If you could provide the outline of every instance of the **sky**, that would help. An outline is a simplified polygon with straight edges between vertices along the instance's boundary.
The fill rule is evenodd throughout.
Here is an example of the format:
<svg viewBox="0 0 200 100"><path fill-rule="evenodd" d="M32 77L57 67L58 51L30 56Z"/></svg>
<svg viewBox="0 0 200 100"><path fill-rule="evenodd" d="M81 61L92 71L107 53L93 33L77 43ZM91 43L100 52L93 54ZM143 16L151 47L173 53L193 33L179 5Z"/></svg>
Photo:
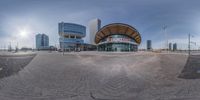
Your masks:
<svg viewBox="0 0 200 100"><path fill-rule="evenodd" d="M17 45L20 47L35 47L35 34L40 33L44 33L48 35L50 40L50 45L54 46L59 44L58 25L59 22L66 22L75 23L83 25L87 27L87 35L84 39L87 44L88 40L88 22L95 18L100 18L102 26L112 23L125 23L130 25L136 28L140 33L142 38L142 42L139 48L146 48L146 40L152 40L152 44L153 48L162 48L166 47L166 39L169 42L178 44L178 48L183 49L187 49L188 39L188 34L194 36L190 39L197 44L192 44L192 48L196 49L200 48L200 0L0 0L0 48L6 47L11 43L13 47ZM163 26L167 26L165 30L163 30Z"/></svg>

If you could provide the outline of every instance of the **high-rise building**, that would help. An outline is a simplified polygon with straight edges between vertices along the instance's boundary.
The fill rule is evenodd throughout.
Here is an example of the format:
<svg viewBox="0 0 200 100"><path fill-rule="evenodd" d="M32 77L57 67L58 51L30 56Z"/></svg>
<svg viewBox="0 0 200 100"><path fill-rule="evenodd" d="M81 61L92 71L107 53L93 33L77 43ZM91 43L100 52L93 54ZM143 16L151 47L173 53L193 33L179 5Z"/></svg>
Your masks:
<svg viewBox="0 0 200 100"><path fill-rule="evenodd" d="M88 43L93 44L95 44L95 41L94 41L96 33L98 32L99 29L100 31L101 25L101 20L99 19L94 19L90 21L89 24L89 38L90 42Z"/></svg>
<svg viewBox="0 0 200 100"><path fill-rule="evenodd" d="M174 43L173 46L173 51L176 51L177 49L177 43Z"/></svg>
<svg viewBox="0 0 200 100"><path fill-rule="evenodd" d="M62 22L58 24L58 33L60 37L59 36L60 48L63 49L70 49L75 50L75 49L80 47L80 45L84 43L83 39L81 38L85 37L86 33L86 27L82 25L71 23L66 23Z"/></svg>
<svg viewBox="0 0 200 100"><path fill-rule="evenodd" d="M171 52L172 48L172 43L169 43L169 49Z"/></svg>
<svg viewBox="0 0 200 100"><path fill-rule="evenodd" d="M147 50L151 50L152 49L152 45L151 40L147 40Z"/></svg>
<svg viewBox="0 0 200 100"><path fill-rule="evenodd" d="M49 37L45 34L37 34L36 37L36 49L45 49L49 47Z"/></svg>

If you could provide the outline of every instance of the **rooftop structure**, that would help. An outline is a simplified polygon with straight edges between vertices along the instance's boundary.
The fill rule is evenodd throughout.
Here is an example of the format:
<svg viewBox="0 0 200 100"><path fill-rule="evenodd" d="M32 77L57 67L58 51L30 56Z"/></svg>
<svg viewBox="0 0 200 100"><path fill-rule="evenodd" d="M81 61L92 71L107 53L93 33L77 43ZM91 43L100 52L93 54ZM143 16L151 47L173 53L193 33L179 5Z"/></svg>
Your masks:
<svg viewBox="0 0 200 100"><path fill-rule="evenodd" d="M95 41L94 41L98 46L98 50L101 51L137 51L137 48L138 46L141 42L141 37L138 31L133 27L129 25L121 23L112 23L114 24L109 24L103 27L96 33L95 37Z"/></svg>

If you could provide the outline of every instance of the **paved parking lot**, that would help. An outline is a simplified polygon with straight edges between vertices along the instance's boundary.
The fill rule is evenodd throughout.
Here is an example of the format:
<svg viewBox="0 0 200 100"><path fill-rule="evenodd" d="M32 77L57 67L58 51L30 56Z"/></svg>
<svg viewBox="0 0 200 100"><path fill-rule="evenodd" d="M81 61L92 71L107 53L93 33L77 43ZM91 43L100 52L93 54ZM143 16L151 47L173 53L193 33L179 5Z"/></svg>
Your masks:
<svg viewBox="0 0 200 100"><path fill-rule="evenodd" d="M199 100L200 90L200 80L189 80L177 78L186 64L187 58L188 56L184 54L169 54L147 53L115 53L93 52L67 53L63 56L62 53L57 53L39 52L35 58L22 70L17 74L0 80L0 99L3 100Z"/></svg>

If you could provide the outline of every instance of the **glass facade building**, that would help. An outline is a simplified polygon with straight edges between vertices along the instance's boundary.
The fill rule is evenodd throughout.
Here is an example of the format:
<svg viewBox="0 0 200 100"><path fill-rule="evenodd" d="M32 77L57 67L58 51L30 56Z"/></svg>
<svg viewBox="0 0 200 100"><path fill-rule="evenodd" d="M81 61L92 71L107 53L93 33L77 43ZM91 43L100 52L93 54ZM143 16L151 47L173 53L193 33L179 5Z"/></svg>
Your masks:
<svg viewBox="0 0 200 100"><path fill-rule="evenodd" d="M99 30L96 34L95 38L95 42L97 45L98 51L123 51L121 52L126 51L124 52L131 51L136 51L138 50L138 46L141 42L141 37L139 33L136 29L129 25L120 23L114 23L105 26Z"/></svg>
<svg viewBox="0 0 200 100"><path fill-rule="evenodd" d="M65 49L73 49L73 50L80 47L80 45L84 43L84 42L82 38L85 37L86 33L86 27L82 25L71 23L66 23L62 22L58 24L58 32L60 37L59 38L60 48Z"/></svg>
<svg viewBox="0 0 200 100"><path fill-rule="evenodd" d="M134 40L134 39L131 38L125 35L111 35L105 38L100 41L101 42L98 47L98 50L101 51L135 51L137 50L137 46Z"/></svg>
<svg viewBox="0 0 200 100"><path fill-rule="evenodd" d="M174 43L173 46L173 51L176 51L177 49L177 43Z"/></svg>
<svg viewBox="0 0 200 100"><path fill-rule="evenodd" d="M37 34L36 37L36 49L45 49L49 48L49 37L45 34Z"/></svg>
<svg viewBox="0 0 200 100"><path fill-rule="evenodd" d="M152 44L151 40L147 40L147 50L152 50Z"/></svg>

